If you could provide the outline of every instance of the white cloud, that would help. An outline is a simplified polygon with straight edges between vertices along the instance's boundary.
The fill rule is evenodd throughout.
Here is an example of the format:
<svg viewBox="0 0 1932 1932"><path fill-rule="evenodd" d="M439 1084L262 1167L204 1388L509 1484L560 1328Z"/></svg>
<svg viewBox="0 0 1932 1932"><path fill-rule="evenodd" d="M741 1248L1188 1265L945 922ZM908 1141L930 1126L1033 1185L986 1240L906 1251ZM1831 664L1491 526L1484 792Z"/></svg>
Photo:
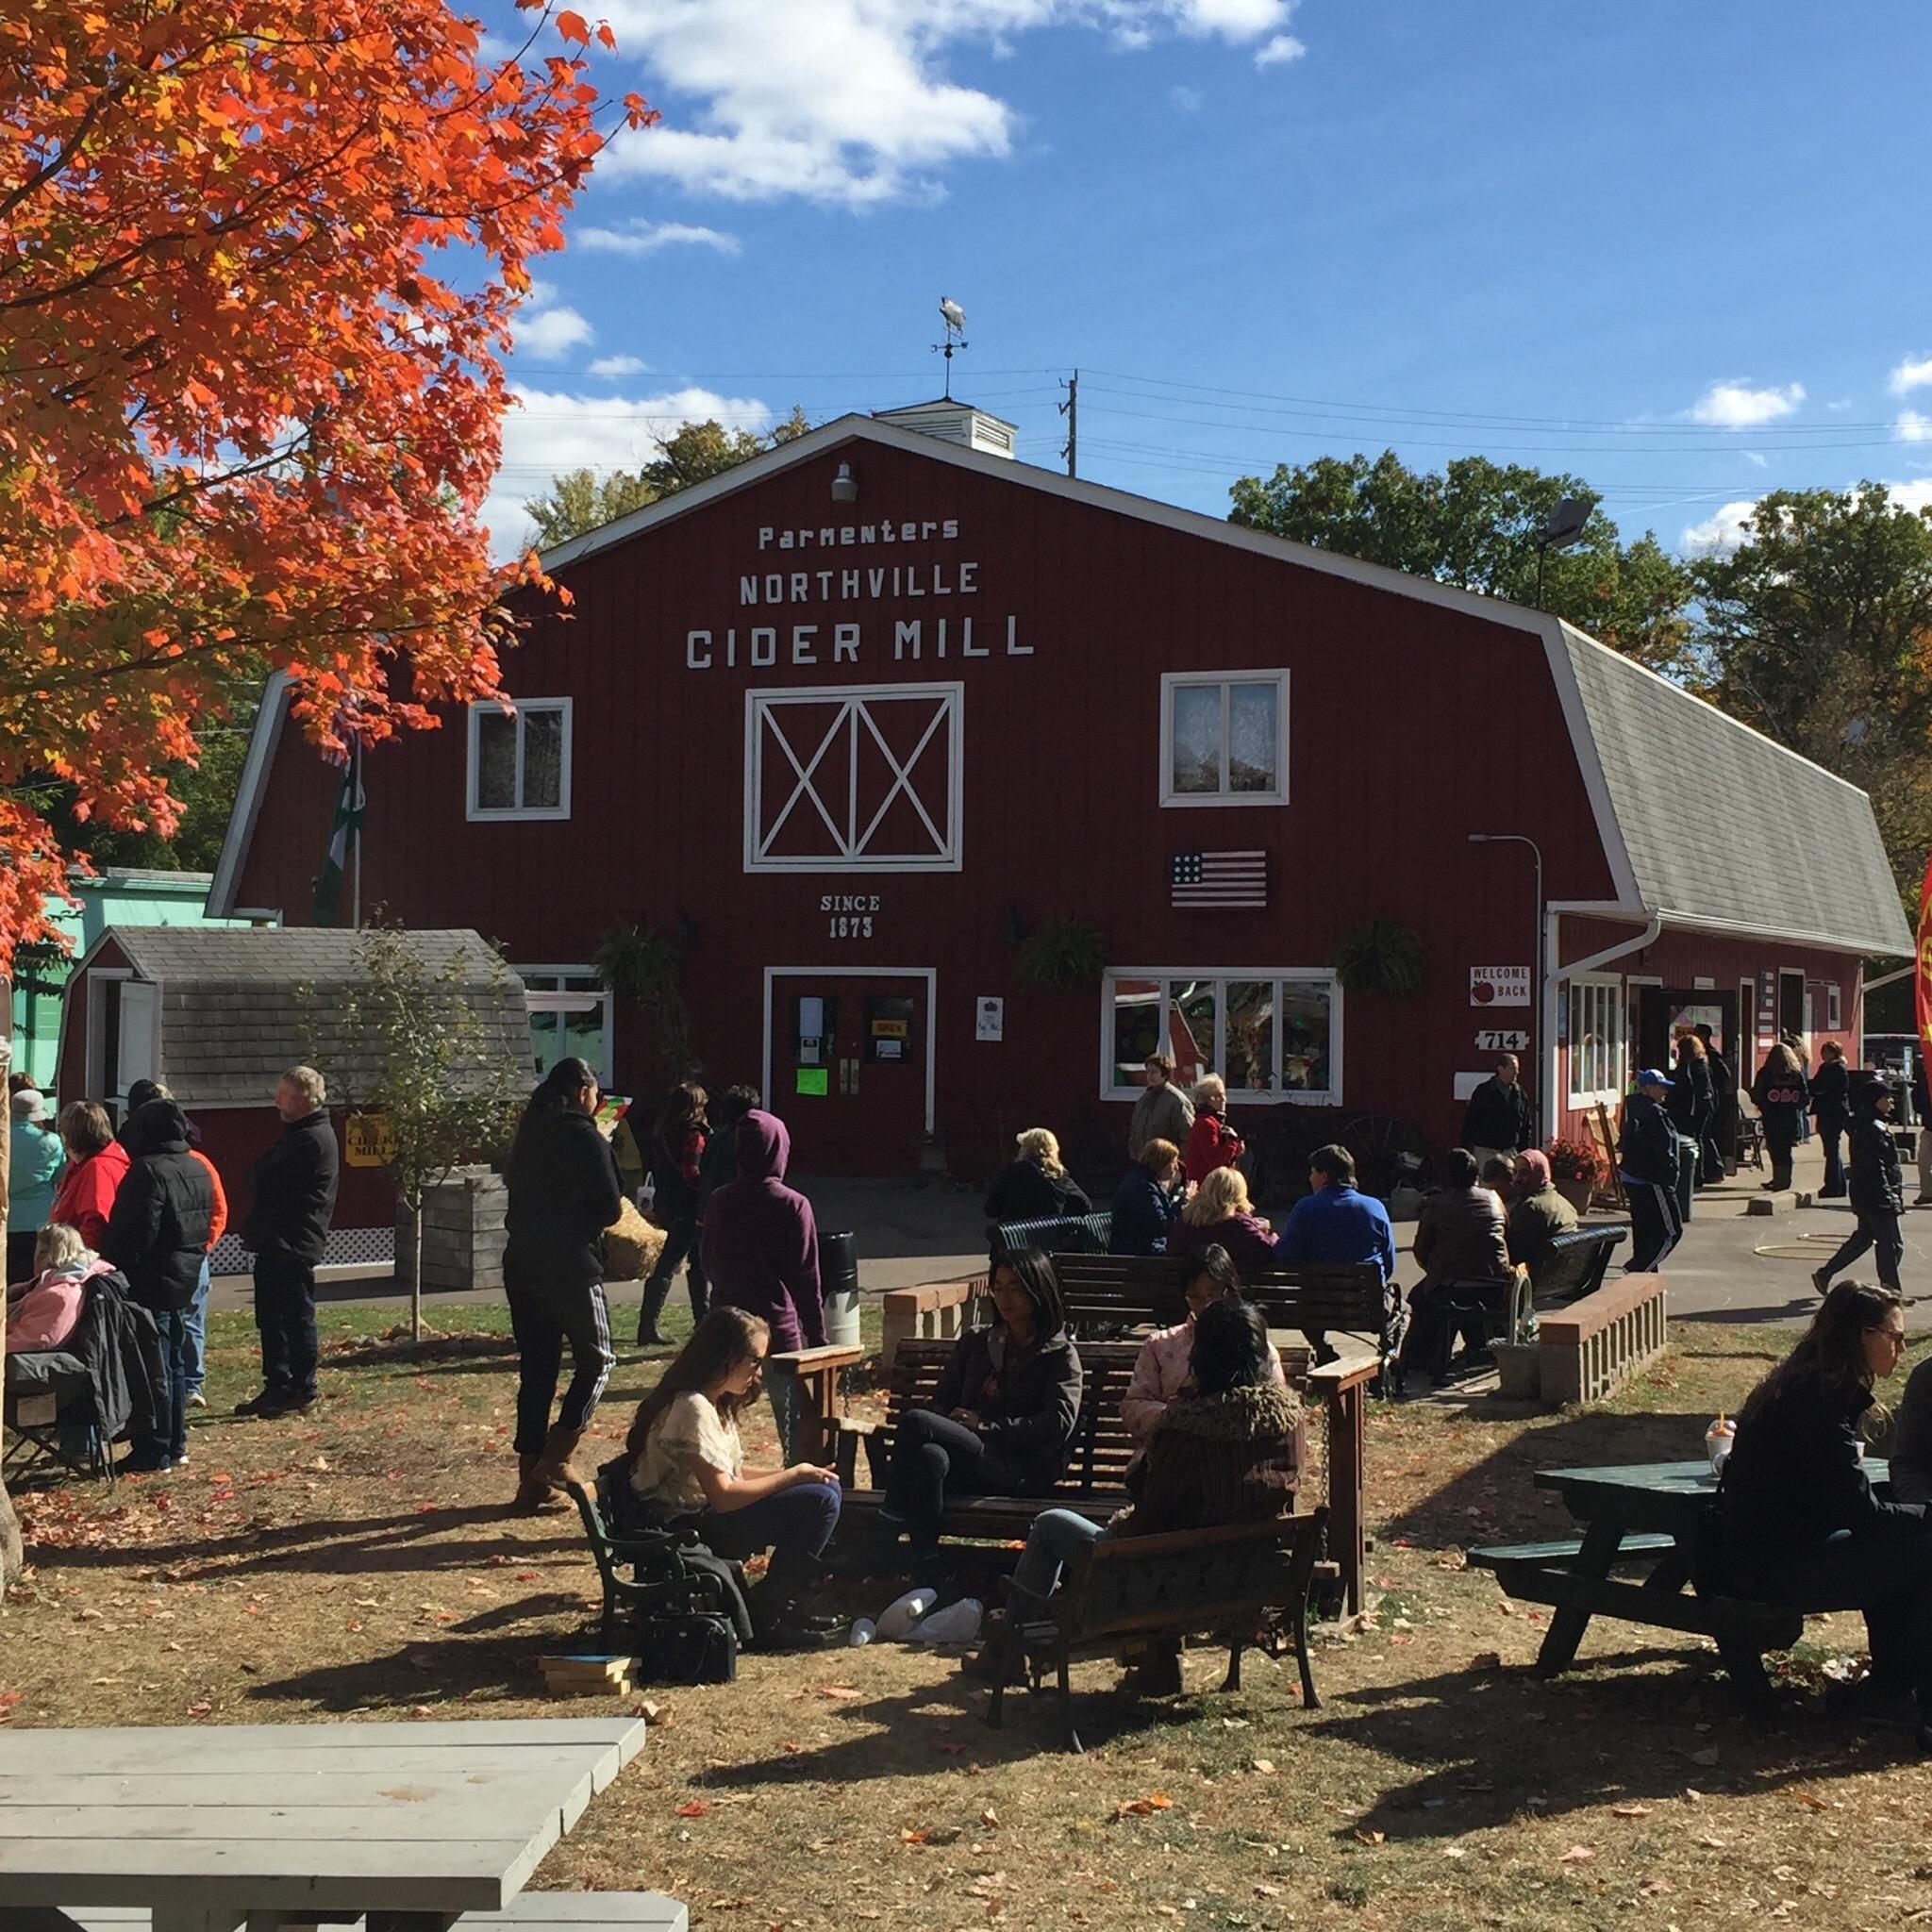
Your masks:
<svg viewBox="0 0 1932 1932"><path fill-rule="evenodd" d="M1907 482L1887 484L1887 488L1891 500L1900 508L1914 514L1920 514L1932 508L1932 478L1922 478Z"/></svg>
<svg viewBox="0 0 1932 1932"><path fill-rule="evenodd" d="M1893 426L1896 433L1902 440L1914 442L1932 441L1932 417L1916 410L1903 410L1895 420Z"/></svg>
<svg viewBox="0 0 1932 1932"><path fill-rule="evenodd" d="M1714 381L1689 411L1692 422L1733 429L1760 426L1793 413L1806 397L1804 385L1794 382L1782 388L1753 389L1745 378Z"/></svg>
<svg viewBox="0 0 1932 1932"><path fill-rule="evenodd" d="M645 176L672 181L688 192L747 201L794 196L858 208L943 194L946 171L969 160L1001 158L1012 152L1019 122L1006 100L950 77L947 56L967 47L1008 54L1019 35L1051 27L1096 30L1125 50L1176 36L1255 49L1263 65L1291 59L1302 49L1287 31L1295 0L814 0L814 5L774 6L770 0L605 0L624 53L640 60L664 121L655 128L620 133L599 162L599 181Z"/></svg>
<svg viewBox="0 0 1932 1932"><path fill-rule="evenodd" d="M587 318L574 308L555 303L555 290L541 281L534 283L525 308L512 324L515 352L541 360L558 360L573 348L591 343L596 332Z"/></svg>
<svg viewBox="0 0 1932 1932"><path fill-rule="evenodd" d="M1753 465L1761 469L1768 467L1768 458L1761 453L1755 451L1744 452L1747 458Z"/></svg>
<svg viewBox="0 0 1932 1932"><path fill-rule="evenodd" d="M1255 63L1257 69L1291 62L1304 56L1307 51L1306 44L1293 35L1280 34L1270 38L1255 56Z"/></svg>
<svg viewBox="0 0 1932 1932"><path fill-rule="evenodd" d="M524 504L526 499L544 493L555 475L588 466L600 474L618 468L637 468L656 456L656 440L670 435L682 424L714 418L730 429L764 430L774 421L772 409L758 398L730 396L695 387L634 398L546 391L512 382L511 393L522 407L511 407L503 415L503 462L483 512L498 557L515 556L535 535Z"/></svg>
<svg viewBox="0 0 1932 1932"><path fill-rule="evenodd" d="M1177 113L1191 114L1198 112L1203 105L1203 96L1197 89L1182 85L1175 85L1169 90L1170 104Z"/></svg>
<svg viewBox="0 0 1932 1932"><path fill-rule="evenodd" d="M1932 356L1918 359L1907 358L1900 363L1890 374L1889 386L1893 394L1904 394L1919 388L1932 386Z"/></svg>
<svg viewBox="0 0 1932 1932"><path fill-rule="evenodd" d="M1679 548L1689 556L1703 556L1731 550L1743 541L1745 523L1756 510L1755 499L1725 503L1714 516L1702 523L1686 526L1680 536Z"/></svg>
<svg viewBox="0 0 1932 1932"><path fill-rule="evenodd" d="M607 379L620 377L645 372L649 367L642 359L633 356L621 354L596 358L589 366L589 373L594 376Z"/></svg>
<svg viewBox="0 0 1932 1932"><path fill-rule="evenodd" d="M736 236L714 228L675 222L653 223L642 219L633 219L622 230L592 226L574 233L574 243L592 251L641 258L677 244L707 246L722 254L735 256L741 252L741 243Z"/></svg>

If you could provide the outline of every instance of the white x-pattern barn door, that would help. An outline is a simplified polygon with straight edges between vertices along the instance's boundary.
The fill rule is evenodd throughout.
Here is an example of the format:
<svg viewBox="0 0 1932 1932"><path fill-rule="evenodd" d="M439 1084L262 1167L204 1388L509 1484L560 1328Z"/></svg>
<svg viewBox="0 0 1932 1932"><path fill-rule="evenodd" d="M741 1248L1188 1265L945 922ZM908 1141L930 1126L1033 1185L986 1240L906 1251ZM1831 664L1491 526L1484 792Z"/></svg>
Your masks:
<svg viewBox="0 0 1932 1932"><path fill-rule="evenodd" d="M748 872L873 873L961 869L963 686L945 683L748 691L745 749L745 867Z"/></svg>

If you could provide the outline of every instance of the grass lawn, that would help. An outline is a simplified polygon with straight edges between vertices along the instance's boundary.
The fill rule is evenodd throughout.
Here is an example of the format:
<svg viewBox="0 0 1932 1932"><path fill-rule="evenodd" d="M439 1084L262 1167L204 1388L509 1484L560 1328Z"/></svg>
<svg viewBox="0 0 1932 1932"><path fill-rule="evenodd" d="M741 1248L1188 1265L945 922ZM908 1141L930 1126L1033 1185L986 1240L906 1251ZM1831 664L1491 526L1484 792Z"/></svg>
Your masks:
<svg viewBox="0 0 1932 1932"><path fill-rule="evenodd" d="M1545 1622L1461 1562L1465 1544L1561 1531L1561 1508L1528 1485L1535 1467L1697 1456L1707 1417L1737 1400L1792 1338L1784 1331L1687 1324L1658 1369L1601 1408L1476 1418L1425 1405L1374 1414L1370 1428L1373 1613L1317 1652L1322 1711L1301 1711L1291 1668L1251 1658L1242 1693L1219 1696L1220 1654L1191 1656L1188 1697L1161 1704L1111 1698L1109 1665L1076 1671L1086 1757L1060 1757L1050 1710L1015 1694L1004 1733L982 1725L983 1694L946 1657L897 1646L742 1662L736 1685L653 1691L659 1712L644 1754L541 1867L541 1886L670 1890L706 1928L975 1927L996 1921L1124 1932L1171 1919L1204 1927L1702 1926L1770 1919L1823 1928L1888 1926L1932 1918L1932 1777L1903 1739L1798 1714L1775 1731L1746 1728L1698 1640L1598 1624L1573 1675L1544 1684L1529 1669ZM392 1315L324 1310L325 1400L311 1416L266 1424L226 1415L252 1388L253 1331L240 1315L211 1322L210 1410L192 1427L188 1471L18 1495L33 1570L8 1600L0 1705L12 1726L203 1723L214 1754L222 1723L615 1713L617 1699L546 1700L534 1660L580 1633L596 1581L572 1517L510 1518L512 1360L501 1308L432 1309L446 1339L421 1359L381 1341ZM653 1365L624 1352L587 1462L614 1453ZM1862 1641L1856 1619L1812 1623L1795 1674ZM880 1608L891 1587L841 1584L853 1612ZM772 1453L762 1407L750 1446Z"/></svg>

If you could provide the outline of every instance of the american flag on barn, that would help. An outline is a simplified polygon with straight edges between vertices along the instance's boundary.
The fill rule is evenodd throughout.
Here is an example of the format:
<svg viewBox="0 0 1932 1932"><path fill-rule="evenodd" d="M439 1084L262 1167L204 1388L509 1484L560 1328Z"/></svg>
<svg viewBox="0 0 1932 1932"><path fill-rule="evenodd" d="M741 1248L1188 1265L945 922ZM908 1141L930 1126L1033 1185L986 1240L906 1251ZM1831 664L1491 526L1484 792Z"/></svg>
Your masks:
<svg viewBox="0 0 1932 1932"><path fill-rule="evenodd" d="M1171 866L1171 904L1177 908L1265 909L1268 902L1266 852L1257 850L1222 852L1194 851L1174 853Z"/></svg>

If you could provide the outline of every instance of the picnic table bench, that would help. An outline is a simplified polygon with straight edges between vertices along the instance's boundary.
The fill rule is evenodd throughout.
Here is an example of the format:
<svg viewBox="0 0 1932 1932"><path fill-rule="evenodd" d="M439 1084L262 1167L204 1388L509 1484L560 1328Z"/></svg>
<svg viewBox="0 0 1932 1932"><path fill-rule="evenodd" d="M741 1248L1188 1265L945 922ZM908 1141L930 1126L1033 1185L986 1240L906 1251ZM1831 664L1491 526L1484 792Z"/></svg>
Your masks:
<svg viewBox="0 0 1932 1932"><path fill-rule="evenodd" d="M1268 1522L1148 1536L1103 1539L1074 1556L1053 1602L1053 1616L1018 1626L1016 1639L1031 1690L1038 1691L1045 1664L1056 1667L1064 1743L1071 1753L1082 1751L1072 1707L1070 1667L1074 1657L1114 1652L1124 1641L1211 1632L1228 1646L1229 1659L1223 1690L1240 1690L1241 1652L1257 1641L1258 1622L1274 1614L1291 1643L1299 1665L1304 1708L1319 1709L1307 1643L1308 1597L1314 1567L1323 1551L1327 1511L1318 1509ZM1004 1723L1005 1673L996 1675L986 1718L995 1728Z"/></svg>
<svg viewBox="0 0 1932 1932"><path fill-rule="evenodd" d="M518 1898L539 1863L644 1743L644 1723L629 1719L7 1730L0 1742L0 1932L73 1932L75 1914L129 1912L155 1932L234 1932L367 1918L369 1932L440 1932L470 1914L489 1915L486 1924L535 1928L568 1918L575 1932L682 1932L684 1907L657 1894L596 1895L582 1907Z"/></svg>
<svg viewBox="0 0 1932 1932"><path fill-rule="evenodd" d="M1802 1635L1804 1616L1795 1608L1733 1596L1711 1585L1718 1569L1706 1543L1706 1514L1717 1487L1707 1461L1538 1471L1535 1485L1557 1491L1585 1530L1578 1539L1475 1549L1468 1553L1470 1564L1492 1570L1509 1595L1554 1606L1556 1612L1540 1651L1538 1668L1546 1675L1569 1669L1593 1616L1605 1615L1631 1623L1710 1636L1726 1672L1749 1700L1761 1703L1771 1691L1762 1662L1764 1652L1788 1648ZM1888 1468L1881 1458L1866 1457L1865 1469L1874 1483L1884 1480ZM1621 1577L1613 1572L1641 1568L1641 1577Z"/></svg>

